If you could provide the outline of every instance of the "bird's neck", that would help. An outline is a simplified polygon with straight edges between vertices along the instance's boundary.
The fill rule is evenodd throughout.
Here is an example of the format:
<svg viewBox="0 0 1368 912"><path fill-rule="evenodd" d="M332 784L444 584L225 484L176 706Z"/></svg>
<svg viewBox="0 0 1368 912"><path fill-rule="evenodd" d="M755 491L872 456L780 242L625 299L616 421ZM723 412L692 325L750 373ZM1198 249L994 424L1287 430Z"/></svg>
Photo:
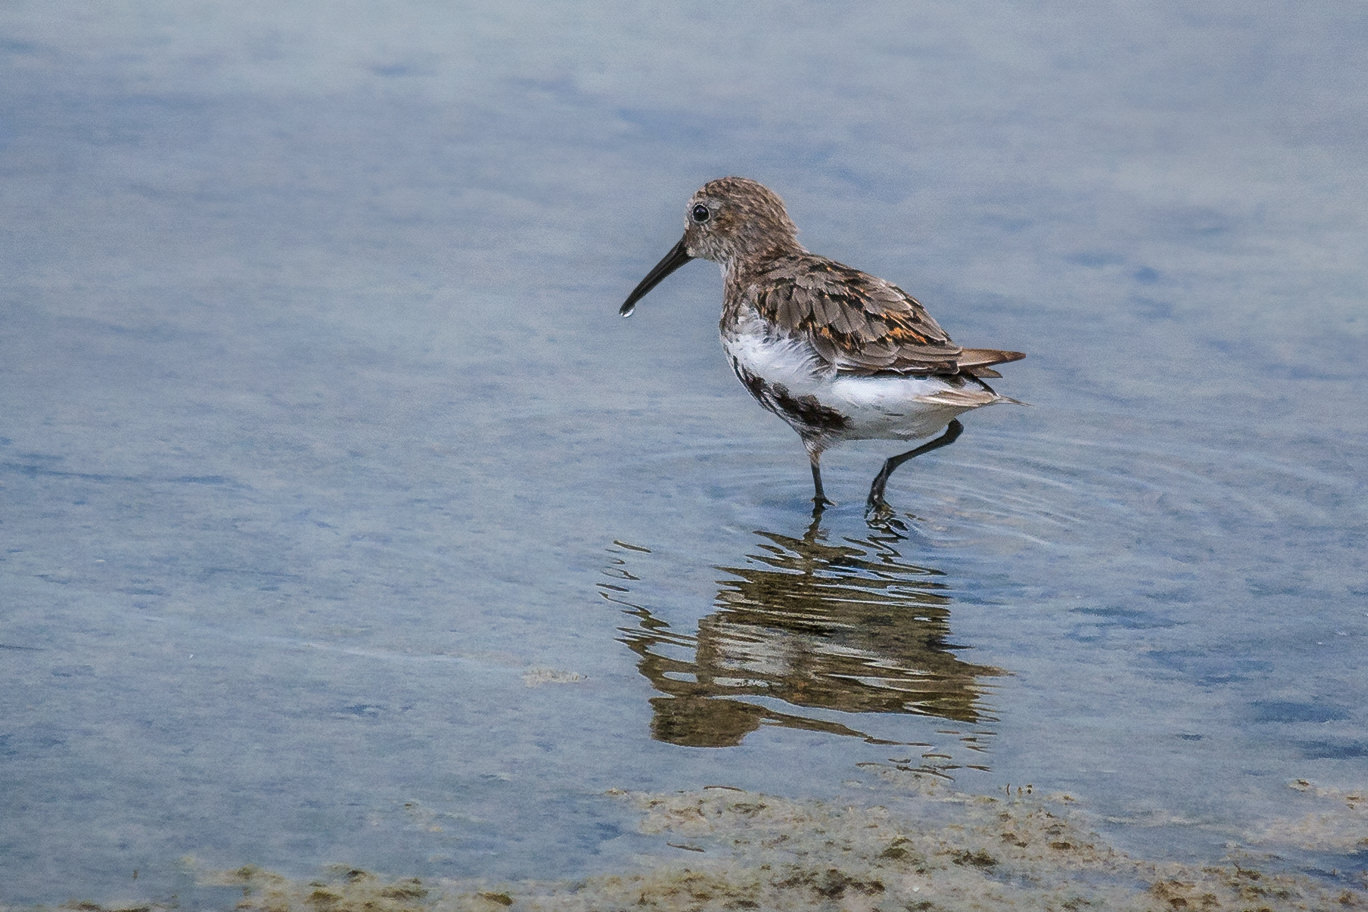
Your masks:
<svg viewBox="0 0 1368 912"><path fill-rule="evenodd" d="M743 281L746 277L766 271L778 260L807 253L806 249L794 241L771 243L748 250L739 250L734 255L720 263L724 278L730 281Z"/></svg>

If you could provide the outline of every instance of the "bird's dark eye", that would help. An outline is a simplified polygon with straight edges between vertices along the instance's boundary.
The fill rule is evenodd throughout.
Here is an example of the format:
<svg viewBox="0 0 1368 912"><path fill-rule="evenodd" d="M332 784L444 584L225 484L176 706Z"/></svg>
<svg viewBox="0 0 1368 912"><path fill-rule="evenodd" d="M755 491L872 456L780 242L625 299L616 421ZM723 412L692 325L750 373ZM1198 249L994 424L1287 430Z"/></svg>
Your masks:
<svg viewBox="0 0 1368 912"><path fill-rule="evenodd" d="M707 222L711 215L710 211L706 205L700 203L695 205L691 211L691 217L695 223L701 224Z"/></svg>

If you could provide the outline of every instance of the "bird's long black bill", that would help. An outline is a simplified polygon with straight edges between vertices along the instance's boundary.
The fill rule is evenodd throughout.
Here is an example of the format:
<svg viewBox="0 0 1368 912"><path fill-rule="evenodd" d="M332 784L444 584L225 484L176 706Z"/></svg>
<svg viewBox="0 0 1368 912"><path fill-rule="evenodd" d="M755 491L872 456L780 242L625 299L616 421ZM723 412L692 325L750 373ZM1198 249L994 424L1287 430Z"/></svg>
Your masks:
<svg viewBox="0 0 1368 912"><path fill-rule="evenodd" d="M686 246L687 237L681 239L660 262L656 264L639 284L634 288L620 308L620 316L631 316L637 302L673 272L693 258L687 251Z"/></svg>

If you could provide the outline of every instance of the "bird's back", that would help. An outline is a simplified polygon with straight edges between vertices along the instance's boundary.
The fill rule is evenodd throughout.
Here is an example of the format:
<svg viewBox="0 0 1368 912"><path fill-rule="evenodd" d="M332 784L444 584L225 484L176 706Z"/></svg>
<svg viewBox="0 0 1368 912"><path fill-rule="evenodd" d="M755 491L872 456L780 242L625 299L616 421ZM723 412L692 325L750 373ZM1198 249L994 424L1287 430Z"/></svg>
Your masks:
<svg viewBox="0 0 1368 912"><path fill-rule="evenodd" d="M824 257L804 252L779 255L728 277L727 310L733 313L748 305L777 332L806 340L826 363L841 373L870 374L885 372L925 375L992 375L991 366L1024 357L1020 353L990 349L965 349L954 343L921 303L894 284Z"/></svg>

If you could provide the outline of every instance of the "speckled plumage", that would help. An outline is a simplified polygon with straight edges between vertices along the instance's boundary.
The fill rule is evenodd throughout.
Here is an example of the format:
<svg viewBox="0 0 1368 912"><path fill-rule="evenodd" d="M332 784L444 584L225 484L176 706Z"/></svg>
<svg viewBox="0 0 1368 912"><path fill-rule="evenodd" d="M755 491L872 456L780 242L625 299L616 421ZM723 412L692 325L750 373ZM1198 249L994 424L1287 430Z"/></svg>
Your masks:
<svg viewBox="0 0 1368 912"><path fill-rule="evenodd" d="M820 454L844 439L921 439L946 429L941 438L888 460L870 490L869 508L886 510L882 490L889 474L907 458L953 441L961 429L955 416L970 409L1011 400L994 392L981 378L1000 376L992 366L1024 358L1022 353L993 349L969 349L956 345L916 299L891 283L807 251L797 242L797 231L778 196L759 183L737 176L707 182L687 203L685 235L630 294L619 312L629 316L638 300L687 260L702 257L720 263L724 279L724 300L719 330L734 372L759 403L788 422L802 438L810 458L818 511L826 502L820 478Z"/></svg>

